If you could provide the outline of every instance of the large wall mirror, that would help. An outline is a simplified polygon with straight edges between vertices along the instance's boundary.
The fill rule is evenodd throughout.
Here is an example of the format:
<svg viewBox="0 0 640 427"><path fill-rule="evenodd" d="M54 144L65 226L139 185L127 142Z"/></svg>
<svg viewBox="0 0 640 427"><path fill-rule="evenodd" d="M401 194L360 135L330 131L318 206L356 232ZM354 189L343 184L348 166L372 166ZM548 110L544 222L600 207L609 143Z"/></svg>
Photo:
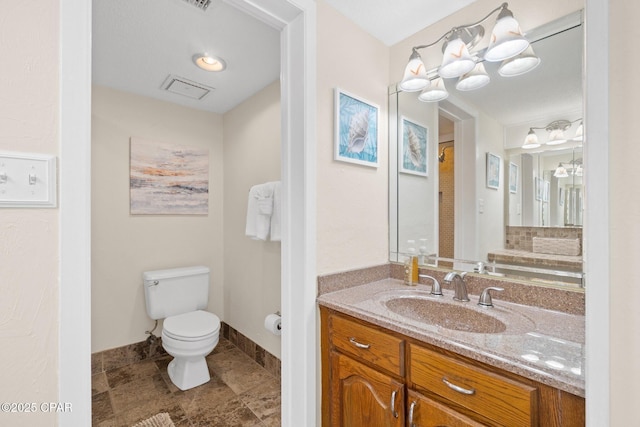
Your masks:
<svg viewBox="0 0 640 427"><path fill-rule="evenodd" d="M581 11L525 32L541 62L535 69L523 75L505 78L498 75L497 63L484 63L492 82L475 91L458 91L447 81L448 99L434 103L418 101L418 92L402 92L394 84L389 90L390 169L390 260L402 263L408 253L417 252L421 264L519 279L538 284L567 287L578 290L583 287L582 227L584 214L583 183L585 172L583 165L583 65L584 29ZM424 168L417 168L419 155L424 156ZM528 136L529 148L522 148ZM532 144L534 135L540 145Z"/></svg>

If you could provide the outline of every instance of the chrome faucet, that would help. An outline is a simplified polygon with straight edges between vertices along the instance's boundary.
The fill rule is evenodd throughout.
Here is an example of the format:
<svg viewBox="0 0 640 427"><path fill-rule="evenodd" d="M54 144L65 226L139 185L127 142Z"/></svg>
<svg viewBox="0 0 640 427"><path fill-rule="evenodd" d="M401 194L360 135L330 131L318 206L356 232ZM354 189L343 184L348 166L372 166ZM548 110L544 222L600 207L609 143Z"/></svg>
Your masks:
<svg viewBox="0 0 640 427"><path fill-rule="evenodd" d="M450 285L453 281L454 293L454 300L465 302L471 301L469 300L466 284L464 281L464 277L466 276L466 272L459 273L454 271L452 271L445 276L444 281ZM457 277L459 280L455 280Z"/></svg>
<svg viewBox="0 0 640 427"><path fill-rule="evenodd" d="M431 279L433 282L432 288L430 294L434 296L441 296L443 295L440 284L436 278L428 275L420 274L419 276L420 278L424 278Z"/></svg>

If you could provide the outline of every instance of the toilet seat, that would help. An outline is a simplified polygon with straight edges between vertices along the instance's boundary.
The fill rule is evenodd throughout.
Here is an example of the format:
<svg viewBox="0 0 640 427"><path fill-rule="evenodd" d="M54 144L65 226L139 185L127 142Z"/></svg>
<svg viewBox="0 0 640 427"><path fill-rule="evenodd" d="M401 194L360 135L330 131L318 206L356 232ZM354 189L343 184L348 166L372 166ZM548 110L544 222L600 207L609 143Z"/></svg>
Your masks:
<svg viewBox="0 0 640 427"><path fill-rule="evenodd" d="M205 340L218 334L220 329L220 320L215 314L201 310L195 311L169 317L164 320L162 333L171 338L182 341L196 341Z"/></svg>

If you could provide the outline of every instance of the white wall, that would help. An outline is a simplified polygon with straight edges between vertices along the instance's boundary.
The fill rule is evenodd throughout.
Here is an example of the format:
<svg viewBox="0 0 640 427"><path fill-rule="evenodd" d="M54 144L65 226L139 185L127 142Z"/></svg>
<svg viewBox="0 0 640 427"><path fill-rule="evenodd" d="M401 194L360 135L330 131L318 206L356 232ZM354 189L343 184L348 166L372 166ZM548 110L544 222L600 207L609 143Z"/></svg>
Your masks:
<svg viewBox="0 0 640 427"><path fill-rule="evenodd" d="M611 426L633 425L638 423L637 404L640 400L640 389L637 385L640 381L640 313L637 305L640 300L640 271L637 267L637 259L640 252L640 197L634 183L640 182L640 171L636 166L638 158L637 141L630 137L640 114L640 107L637 100L640 95L640 83L637 78L637 70L640 65L640 60L628 54L634 47L634 41L640 37L640 29L636 23L640 12L640 3L632 0L609 1L610 13L610 121L611 129L608 141L592 140L589 144L609 143L610 163L609 201L610 211L610 239L611 251L609 255L611 276L609 285L611 298L611 350L610 354L611 378Z"/></svg>
<svg viewBox="0 0 640 427"><path fill-rule="evenodd" d="M122 92L94 85L92 108L92 352L118 347L147 339L145 332L153 327L153 321L147 316L142 282L142 271L194 265L207 265L211 270L209 309L224 319L223 304L223 228L222 217L223 177L222 116ZM209 215L130 215L129 210L129 149L131 136L155 141L209 149Z"/></svg>
<svg viewBox="0 0 640 427"><path fill-rule="evenodd" d="M281 355L280 338L266 331L263 325L265 315L280 310L281 260L281 242L253 240L245 236L246 215L249 188L254 185L272 181L279 181L281 172L280 113L280 83L276 82L225 114L223 119L224 159L224 300L225 321L277 357Z"/></svg>
<svg viewBox="0 0 640 427"><path fill-rule="evenodd" d="M308 154L317 156L317 271L319 275L381 264L388 262L388 162L387 87L389 83L388 60L389 49L322 1L318 1L317 16L317 76L317 152ZM379 141L379 168L373 168L333 160L334 132L334 90L336 86L380 106Z"/></svg>
<svg viewBox="0 0 640 427"><path fill-rule="evenodd" d="M0 338L4 348L0 354L1 402L54 402L58 400L58 371L59 213L58 209L1 209L0 214ZM0 150L59 155L59 97L58 93L59 43L59 1L41 1L36 5L26 3L0 2L0 44L3 58L0 76ZM33 413L0 414L0 424L16 426L50 426L56 424L56 414L39 412Z"/></svg>

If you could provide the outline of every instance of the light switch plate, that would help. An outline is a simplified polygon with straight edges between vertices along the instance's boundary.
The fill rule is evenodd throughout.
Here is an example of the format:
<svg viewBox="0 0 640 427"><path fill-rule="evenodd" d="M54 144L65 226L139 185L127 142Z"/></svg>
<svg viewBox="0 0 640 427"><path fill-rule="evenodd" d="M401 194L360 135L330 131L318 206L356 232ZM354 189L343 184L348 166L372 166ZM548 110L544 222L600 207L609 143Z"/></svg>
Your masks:
<svg viewBox="0 0 640 427"><path fill-rule="evenodd" d="M57 193L57 164L55 156L49 155L28 153L0 152L0 208L52 208L57 206Z"/></svg>

